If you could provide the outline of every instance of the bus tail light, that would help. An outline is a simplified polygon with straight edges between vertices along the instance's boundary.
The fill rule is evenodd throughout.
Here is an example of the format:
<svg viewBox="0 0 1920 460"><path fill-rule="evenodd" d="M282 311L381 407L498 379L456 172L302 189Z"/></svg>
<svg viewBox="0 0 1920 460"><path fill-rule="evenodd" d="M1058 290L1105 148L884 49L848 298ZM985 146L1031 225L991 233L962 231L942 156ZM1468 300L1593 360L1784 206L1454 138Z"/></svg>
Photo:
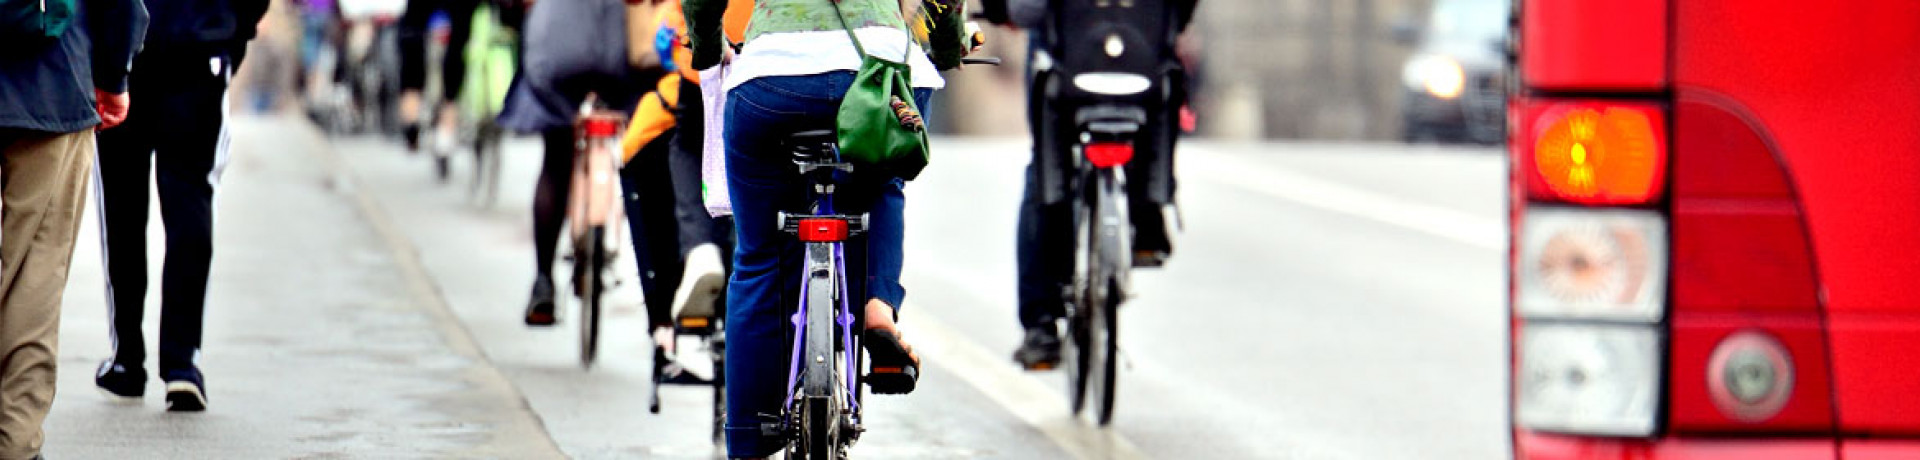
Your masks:
<svg viewBox="0 0 1920 460"><path fill-rule="evenodd" d="M1665 218L1659 213L1647 210L1535 206L1525 215L1516 249L1519 257L1516 268L1516 312L1524 317L1544 317L1564 319L1595 319L1651 323L1660 321L1663 317L1667 261L1667 235Z"/></svg>
<svg viewBox="0 0 1920 460"><path fill-rule="evenodd" d="M1569 207L1542 205L1528 208L1515 235L1514 314L1520 319L1515 350L1514 414L1517 425L1532 430L1606 436L1646 436L1654 432L1660 400L1667 258L1667 219L1658 212L1638 209Z"/></svg>
<svg viewBox="0 0 1920 460"><path fill-rule="evenodd" d="M1516 97L1509 113L1514 126L1509 144L1513 191L1511 304L1513 343L1513 418L1516 430L1602 437L1643 437L1655 435L1662 425L1668 332L1668 269L1670 265L1670 219L1660 208L1667 185L1667 110L1653 98L1611 98Z"/></svg>
<svg viewBox="0 0 1920 460"><path fill-rule="evenodd" d="M1660 196L1666 170L1665 119L1661 109L1650 105L1612 102L1572 102L1537 106L1528 116L1533 117L1531 152L1522 159L1527 160L1532 198L1591 205L1628 205L1649 203Z"/></svg>
<svg viewBox="0 0 1920 460"><path fill-rule="evenodd" d="M1546 322L1530 322L1522 331L1516 349L1519 356L1515 379L1515 421L1519 426L1540 431L1611 436L1648 436L1654 431L1658 406L1661 356L1660 334L1656 326Z"/></svg>

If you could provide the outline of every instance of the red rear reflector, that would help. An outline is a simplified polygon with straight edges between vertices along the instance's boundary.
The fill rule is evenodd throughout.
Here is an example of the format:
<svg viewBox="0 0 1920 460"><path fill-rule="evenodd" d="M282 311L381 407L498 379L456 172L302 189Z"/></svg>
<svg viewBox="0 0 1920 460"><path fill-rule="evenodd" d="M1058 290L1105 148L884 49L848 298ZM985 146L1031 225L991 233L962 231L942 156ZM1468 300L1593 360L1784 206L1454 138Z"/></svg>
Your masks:
<svg viewBox="0 0 1920 460"><path fill-rule="evenodd" d="M1532 161L1529 196L1590 205L1642 204L1653 200L1661 194L1666 168L1665 121L1661 110L1649 106L1606 103L1553 104L1540 112L1534 122L1533 153L1525 156Z"/></svg>
<svg viewBox="0 0 1920 460"><path fill-rule="evenodd" d="M1115 142L1103 142L1099 143L1090 143L1084 147L1086 157L1093 165L1099 168L1109 168L1124 165L1130 160L1134 152L1132 144Z"/></svg>
<svg viewBox="0 0 1920 460"><path fill-rule="evenodd" d="M835 219L801 219L798 223L797 235L801 241L810 243L819 242L836 242L845 241L848 236L848 224L845 220Z"/></svg>
<svg viewBox="0 0 1920 460"><path fill-rule="evenodd" d="M620 130L620 120L610 117L591 117L583 120L583 129L586 135L593 138L603 138L612 137L618 134Z"/></svg>

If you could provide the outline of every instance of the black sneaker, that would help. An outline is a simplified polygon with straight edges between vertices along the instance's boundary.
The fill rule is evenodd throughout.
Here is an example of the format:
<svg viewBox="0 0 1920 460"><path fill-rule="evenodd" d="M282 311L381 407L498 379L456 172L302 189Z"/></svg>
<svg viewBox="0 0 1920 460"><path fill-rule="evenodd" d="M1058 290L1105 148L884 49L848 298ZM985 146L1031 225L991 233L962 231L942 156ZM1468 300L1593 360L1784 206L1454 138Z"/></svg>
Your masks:
<svg viewBox="0 0 1920 460"><path fill-rule="evenodd" d="M161 376L166 383L166 394L167 410L173 412L197 412L204 411L208 405L203 376L198 369L190 368L182 370L167 371Z"/></svg>
<svg viewBox="0 0 1920 460"><path fill-rule="evenodd" d="M420 146L420 142L421 130L419 124L417 123L409 123L404 126L402 130L402 135L407 147L408 153L418 153Z"/></svg>
<svg viewBox="0 0 1920 460"><path fill-rule="evenodd" d="M524 322L529 326L551 326L556 323L555 310L555 289L551 277L543 276L537 278L531 293L531 298L524 314Z"/></svg>
<svg viewBox="0 0 1920 460"><path fill-rule="evenodd" d="M1022 345L1014 354L1014 361L1028 371L1041 371L1055 369L1061 360L1061 341L1055 326L1050 325L1043 326L1028 327Z"/></svg>
<svg viewBox="0 0 1920 460"><path fill-rule="evenodd" d="M95 384L102 392L111 398L123 400L136 400L143 397L147 377L144 369L137 367L130 368L113 360L109 359L101 363L96 375Z"/></svg>

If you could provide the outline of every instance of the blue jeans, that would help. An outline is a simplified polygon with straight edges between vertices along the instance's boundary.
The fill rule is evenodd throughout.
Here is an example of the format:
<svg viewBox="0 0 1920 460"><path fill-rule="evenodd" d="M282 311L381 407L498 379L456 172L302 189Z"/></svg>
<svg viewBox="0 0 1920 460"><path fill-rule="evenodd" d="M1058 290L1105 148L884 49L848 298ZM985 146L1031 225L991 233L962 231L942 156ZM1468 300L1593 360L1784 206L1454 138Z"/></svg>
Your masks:
<svg viewBox="0 0 1920 460"><path fill-rule="evenodd" d="M804 76L761 77L742 84L728 92L725 133L728 185L736 220L734 266L727 292L726 345L727 401L725 429L728 452L730 457L764 457L784 448L787 440L763 435L762 424L778 423L786 394L793 330L787 319L798 306L803 245L776 227L777 212L806 212L809 205L807 187L782 143L790 134L808 130L833 129L839 104L855 75L849 70ZM841 181L833 200L839 214L870 213L870 231L845 245L848 271L868 276L847 276L850 302L859 316L867 298L879 299L898 309L905 294L899 283L902 263L904 180L864 175L857 172ZM914 99L925 110L932 91L916 88Z"/></svg>

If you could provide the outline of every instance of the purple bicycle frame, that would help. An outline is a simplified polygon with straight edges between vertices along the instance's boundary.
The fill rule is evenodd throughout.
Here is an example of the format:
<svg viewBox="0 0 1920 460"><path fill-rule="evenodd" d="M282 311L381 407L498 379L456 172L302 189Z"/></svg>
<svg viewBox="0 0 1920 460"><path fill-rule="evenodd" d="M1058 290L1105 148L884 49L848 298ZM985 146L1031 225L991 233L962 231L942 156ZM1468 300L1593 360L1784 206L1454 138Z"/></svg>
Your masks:
<svg viewBox="0 0 1920 460"><path fill-rule="evenodd" d="M861 350L852 331L855 319L851 312L848 286L845 280L847 273L843 242L831 243L835 277L827 278L838 285L838 313L835 317L845 350L844 356L852 356ZM805 294L812 279L808 269L803 267L799 308L789 319L794 330L786 397L789 404L793 401L798 382L807 315L811 307L809 297ZM857 414L861 405L853 395L858 395L856 359L845 359L845 381L850 409ZM820 200L821 213L830 215L834 213L830 194Z"/></svg>

